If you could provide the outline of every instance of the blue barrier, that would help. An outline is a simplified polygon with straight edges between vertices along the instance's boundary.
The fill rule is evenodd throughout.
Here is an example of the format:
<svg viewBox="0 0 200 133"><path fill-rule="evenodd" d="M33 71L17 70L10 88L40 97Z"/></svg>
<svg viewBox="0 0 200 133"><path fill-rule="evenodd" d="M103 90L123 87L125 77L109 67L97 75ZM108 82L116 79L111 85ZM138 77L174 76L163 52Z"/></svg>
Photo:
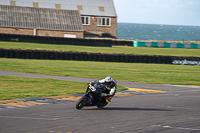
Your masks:
<svg viewBox="0 0 200 133"><path fill-rule="evenodd" d="M133 41L133 47L157 47L172 48L187 48L196 49L200 49L200 44L190 43L176 43L160 42L147 42Z"/></svg>

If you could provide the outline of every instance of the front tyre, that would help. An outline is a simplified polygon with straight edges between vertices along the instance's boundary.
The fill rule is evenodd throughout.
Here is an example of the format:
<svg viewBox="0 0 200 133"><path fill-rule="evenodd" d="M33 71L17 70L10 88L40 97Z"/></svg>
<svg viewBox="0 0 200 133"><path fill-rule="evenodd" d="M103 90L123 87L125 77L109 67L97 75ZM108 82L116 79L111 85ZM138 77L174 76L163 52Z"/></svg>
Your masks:
<svg viewBox="0 0 200 133"><path fill-rule="evenodd" d="M88 100L88 97L86 96L81 97L77 102L76 105L76 109L80 109L84 107Z"/></svg>

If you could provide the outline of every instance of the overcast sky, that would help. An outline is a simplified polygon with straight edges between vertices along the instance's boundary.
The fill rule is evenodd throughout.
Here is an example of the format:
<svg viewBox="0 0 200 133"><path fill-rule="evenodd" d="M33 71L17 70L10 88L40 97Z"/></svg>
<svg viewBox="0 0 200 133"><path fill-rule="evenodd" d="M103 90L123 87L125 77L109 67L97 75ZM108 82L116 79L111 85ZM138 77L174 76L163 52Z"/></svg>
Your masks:
<svg viewBox="0 0 200 133"><path fill-rule="evenodd" d="M114 0L115 6L116 11L118 16L118 22L135 23L159 24L180 25L187 25L200 26L200 0Z"/></svg>

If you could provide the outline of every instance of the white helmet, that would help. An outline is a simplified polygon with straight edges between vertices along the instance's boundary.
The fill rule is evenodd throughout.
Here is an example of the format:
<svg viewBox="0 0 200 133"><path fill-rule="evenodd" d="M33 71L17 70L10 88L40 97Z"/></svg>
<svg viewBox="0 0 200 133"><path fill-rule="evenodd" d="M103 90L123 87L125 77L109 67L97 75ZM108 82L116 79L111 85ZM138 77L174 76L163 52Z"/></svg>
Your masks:
<svg viewBox="0 0 200 133"><path fill-rule="evenodd" d="M108 82L106 83L111 82L113 81L112 77L108 76L105 78L105 82Z"/></svg>

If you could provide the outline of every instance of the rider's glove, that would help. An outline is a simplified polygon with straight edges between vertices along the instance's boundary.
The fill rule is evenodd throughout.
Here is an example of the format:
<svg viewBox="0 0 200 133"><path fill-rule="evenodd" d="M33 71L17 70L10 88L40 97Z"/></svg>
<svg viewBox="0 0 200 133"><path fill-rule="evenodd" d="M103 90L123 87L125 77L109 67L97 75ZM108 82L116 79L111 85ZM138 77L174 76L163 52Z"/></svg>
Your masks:
<svg viewBox="0 0 200 133"><path fill-rule="evenodd" d="M108 95L106 93L102 93L102 96L106 97Z"/></svg>
<svg viewBox="0 0 200 133"><path fill-rule="evenodd" d="M106 89L110 91L111 89L111 87L107 86L106 85Z"/></svg>

